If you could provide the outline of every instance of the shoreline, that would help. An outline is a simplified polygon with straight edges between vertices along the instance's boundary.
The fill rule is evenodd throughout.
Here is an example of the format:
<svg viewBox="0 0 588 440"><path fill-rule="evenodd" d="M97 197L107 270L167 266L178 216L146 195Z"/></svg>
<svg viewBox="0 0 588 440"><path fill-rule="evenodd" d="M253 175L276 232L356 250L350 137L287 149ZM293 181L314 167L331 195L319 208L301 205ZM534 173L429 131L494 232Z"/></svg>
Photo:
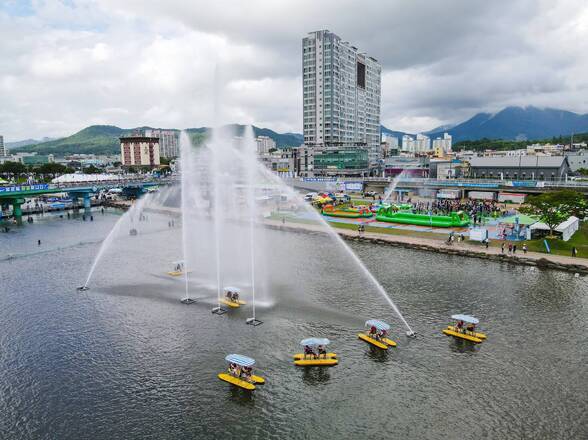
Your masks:
<svg viewBox="0 0 588 440"><path fill-rule="evenodd" d="M347 241L371 243L381 245L400 247L444 254L483 259L492 261L509 263L517 265L532 266L544 269L550 269L583 274L588 274L588 259L568 257L559 255L545 254L534 252L522 253L515 255L500 252L500 248L492 247L486 248L465 243L456 243L447 246L444 241L417 237L395 235L366 232L360 237L356 231L333 227L334 232ZM283 224L277 221L266 220L265 225L273 229L297 232L326 233L323 229L307 224Z"/></svg>
<svg viewBox="0 0 588 440"><path fill-rule="evenodd" d="M382 234L373 232L364 232L360 238L356 230L343 229L332 226L332 230L346 241L360 242L399 247L449 255L456 255L464 257L475 258L517 265L532 266L544 269L550 269L588 275L588 259L577 257L572 257L534 252L529 252L525 255L521 251L516 255L501 252L500 248L477 246L466 243L455 243L451 245L446 245L444 240L433 239L403 235ZM284 224L280 221L265 219L263 225L271 229L296 232L327 234L324 228L309 224L288 222ZM147 209L153 212L180 217L180 212L168 207L164 209ZM107 206L126 210L132 206L127 202L121 203L108 203Z"/></svg>

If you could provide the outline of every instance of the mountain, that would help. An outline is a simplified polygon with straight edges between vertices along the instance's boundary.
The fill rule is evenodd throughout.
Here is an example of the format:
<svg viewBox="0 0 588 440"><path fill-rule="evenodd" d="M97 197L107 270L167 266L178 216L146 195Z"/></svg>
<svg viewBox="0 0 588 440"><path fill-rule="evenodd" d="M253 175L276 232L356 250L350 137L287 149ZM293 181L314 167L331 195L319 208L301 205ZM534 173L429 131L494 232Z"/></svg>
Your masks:
<svg viewBox="0 0 588 440"><path fill-rule="evenodd" d="M8 149L21 147L22 146L38 144L44 142L50 141L55 139L57 138L44 137L43 138L38 140L36 139L28 139L19 141L11 142L5 142L5 145Z"/></svg>
<svg viewBox="0 0 588 440"><path fill-rule="evenodd" d="M453 141L458 142L464 140L477 140L482 138L512 140L531 140L570 135L576 133L588 131L588 114L579 114L563 110L548 108L542 109L530 106L528 107L508 107L494 114L486 113L479 113L468 120L455 126L448 130L439 130L428 134L432 138L442 135L446 131L453 136Z"/></svg>
<svg viewBox="0 0 588 440"><path fill-rule="evenodd" d="M405 132L391 130L386 127L382 125L381 126L381 134L384 135L384 134L399 138L399 141L401 141L402 137L407 134L411 135L410 134Z"/></svg>
<svg viewBox="0 0 588 440"><path fill-rule="evenodd" d="M118 153L120 149L118 137L130 130L124 130L118 127L106 125L95 125L86 128L68 137L32 145L23 146L13 149L13 151L26 152L36 152L39 154L53 154L57 156L63 156L69 154L79 153L96 154L111 154Z"/></svg>
<svg viewBox="0 0 588 440"><path fill-rule="evenodd" d="M36 152L40 154L53 154L59 157L71 154L81 153L92 154L118 154L120 150L119 137L143 129L152 127L141 127L133 129L123 129L115 126L105 125L95 125L85 128L71 136L55 140L17 147L12 149L13 152ZM294 133L280 134L270 129L253 126L255 136L267 136L272 138L279 148L298 146L302 143L302 135ZM199 143L204 139L209 128L205 127L187 129L194 142ZM245 125L232 124L229 126L235 130L236 135L242 135Z"/></svg>
<svg viewBox="0 0 588 440"><path fill-rule="evenodd" d="M434 129L424 132L422 133L428 136L431 134L436 134L440 132L443 133L447 132L452 129L457 125L455 124L446 124L434 128Z"/></svg>

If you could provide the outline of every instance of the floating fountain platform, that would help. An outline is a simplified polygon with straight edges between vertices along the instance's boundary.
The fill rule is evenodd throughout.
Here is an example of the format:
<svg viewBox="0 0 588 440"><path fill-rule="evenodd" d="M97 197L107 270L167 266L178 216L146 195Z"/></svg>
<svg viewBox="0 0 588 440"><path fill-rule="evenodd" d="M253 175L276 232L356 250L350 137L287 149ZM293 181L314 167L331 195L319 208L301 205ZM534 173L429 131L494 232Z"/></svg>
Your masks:
<svg viewBox="0 0 588 440"><path fill-rule="evenodd" d="M246 324L249 325L258 326L264 323L261 321L255 318L247 318L246 320Z"/></svg>
<svg viewBox="0 0 588 440"><path fill-rule="evenodd" d="M218 307L213 308L211 312L214 314L221 315L227 313L227 310L222 308L223 307L218 306Z"/></svg>
<svg viewBox="0 0 588 440"><path fill-rule="evenodd" d="M88 287L84 285L85 286L80 286L75 289L78 291L85 291L89 290L89 287Z"/></svg>
<svg viewBox="0 0 588 440"><path fill-rule="evenodd" d="M180 300L182 304L184 304L188 305L196 303L196 299L191 298L187 297Z"/></svg>
<svg viewBox="0 0 588 440"><path fill-rule="evenodd" d="M416 332L412 331L407 331L406 333L407 337L416 338Z"/></svg>

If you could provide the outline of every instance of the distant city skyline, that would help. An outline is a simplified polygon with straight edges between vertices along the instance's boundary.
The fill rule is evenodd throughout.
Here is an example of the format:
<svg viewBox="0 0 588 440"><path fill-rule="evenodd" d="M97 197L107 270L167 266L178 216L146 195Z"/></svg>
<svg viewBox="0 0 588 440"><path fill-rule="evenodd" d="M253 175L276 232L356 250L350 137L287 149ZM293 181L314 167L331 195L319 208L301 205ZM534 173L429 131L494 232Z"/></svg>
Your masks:
<svg viewBox="0 0 588 440"><path fill-rule="evenodd" d="M258 0L209 3L179 0L160 1L70 0L5 0L0 7L0 93L0 130L6 143L31 138L67 136L91 124L109 124L126 127L152 126L171 127L211 126L213 121L215 70L223 87L221 122L252 123L281 132L303 132L300 37L318 29L329 29L376 58L382 65L381 124L396 130L415 133L467 119L478 112L494 112L511 105L560 108L581 113L588 113L588 56L588 4L583 0L490 2L472 2L461 0L404 2L312 1L271 2Z"/></svg>

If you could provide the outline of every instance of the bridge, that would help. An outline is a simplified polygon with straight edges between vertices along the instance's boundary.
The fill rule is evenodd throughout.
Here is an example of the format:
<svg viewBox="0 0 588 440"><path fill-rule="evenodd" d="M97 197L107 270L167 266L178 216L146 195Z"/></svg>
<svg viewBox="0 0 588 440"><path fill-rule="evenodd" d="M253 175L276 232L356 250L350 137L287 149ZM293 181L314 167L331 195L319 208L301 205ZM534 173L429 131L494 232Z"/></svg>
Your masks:
<svg viewBox="0 0 588 440"><path fill-rule="evenodd" d="M25 203L26 198L47 194L67 193L69 197L75 200L82 198L84 209L89 210L91 206L91 195L101 191L116 188L122 188L127 195L133 195L138 196L142 194L146 188L169 184L171 182L166 179L150 179L121 179L100 181L51 184L0 185L0 206L12 205L13 209L13 214L18 224L22 224L22 204Z"/></svg>
<svg viewBox="0 0 588 440"><path fill-rule="evenodd" d="M449 189L460 190L465 197L469 191L506 192L512 192L528 194L534 194L565 189L571 189L588 194L588 182L578 181L569 179L544 181L540 180L524 180L520 181L483 179L443 179L421 178L401 177L396 183L396 191L401 192L422 189L436 190ZM393 178L376 177L362 178L340 178L312 178L290 179L286 181L294 187L311 191L338 191L342 190L355 191L366 191L385 192L390 186L394 180Z"/></svg>

